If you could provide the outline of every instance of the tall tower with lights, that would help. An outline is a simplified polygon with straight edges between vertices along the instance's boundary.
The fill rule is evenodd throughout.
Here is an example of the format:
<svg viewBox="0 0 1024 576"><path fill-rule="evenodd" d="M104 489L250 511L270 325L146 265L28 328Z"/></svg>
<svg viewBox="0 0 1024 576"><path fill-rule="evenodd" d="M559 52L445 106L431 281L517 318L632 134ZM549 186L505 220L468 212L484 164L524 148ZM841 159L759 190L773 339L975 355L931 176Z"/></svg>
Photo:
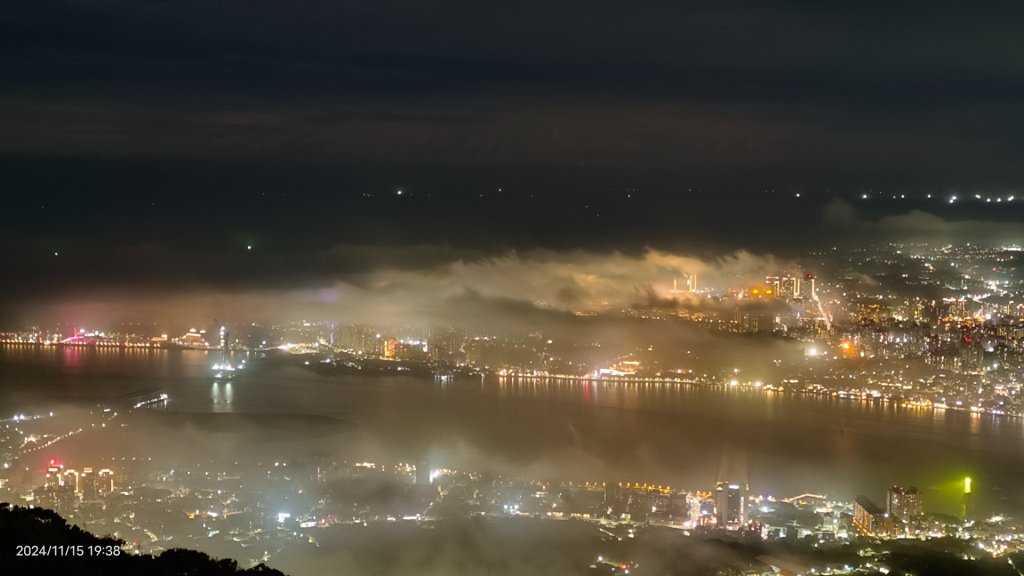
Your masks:
<svg viewBox="0 0 1024 576"><path fill-rule="evenodd" d="M971 477L964 477L964 490L962 504L963 520L968 521L973 520L974 514L974 509L973 482Z"/></svg>
<svg viewBox="0 0 1024 576"><path fill-rule="evenodd" d="M716 520L719 527L736 529L746 524L749 504L749 487L745 484L737 484L724 481L717 483L715 493Z"/></svg>

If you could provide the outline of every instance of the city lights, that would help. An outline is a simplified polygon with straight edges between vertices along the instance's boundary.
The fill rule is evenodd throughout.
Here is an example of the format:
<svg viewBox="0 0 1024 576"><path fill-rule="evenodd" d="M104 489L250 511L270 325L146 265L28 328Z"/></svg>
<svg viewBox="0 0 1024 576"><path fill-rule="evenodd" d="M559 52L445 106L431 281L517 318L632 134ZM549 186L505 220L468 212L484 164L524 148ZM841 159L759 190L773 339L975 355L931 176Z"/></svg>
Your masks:
<svg viewBox="0 0 1024 576"><path fill-rule="evenodd" d="M57 2L19 2L4 10L0 334L0 572L13 575L166 574L255 576L568 575L860 576L949 574L1024 575L1024 204L1015 200L1024 175L1022 3L661 2L460 3L368 2Z"/></svg>

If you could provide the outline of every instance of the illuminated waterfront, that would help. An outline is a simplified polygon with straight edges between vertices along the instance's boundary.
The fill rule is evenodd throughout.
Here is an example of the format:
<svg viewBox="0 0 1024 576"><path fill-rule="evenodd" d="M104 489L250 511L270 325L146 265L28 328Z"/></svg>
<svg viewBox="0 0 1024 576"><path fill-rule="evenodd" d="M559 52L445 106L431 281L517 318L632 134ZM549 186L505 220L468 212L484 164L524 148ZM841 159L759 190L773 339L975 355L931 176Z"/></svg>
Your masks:
<svg viewBox="0 0 1024 576"><path fill-rule="evenodd" d="M167 419L175 414L232 413L270 422L283 413L336 418L353 424L361 443L352 443L352 452L369 445L401 458L414 459L425 453L459 467L492 466L578 480L608 479L639 480L675 485L708 486L722 474L746 474L758 492L783 496L809 492L839 495L879 491L896 482L922 486L931 510L955 513L960 505L951 480L969 472L978 480L978 508L1012 511L1024 508L1016 479L1024 470L1024 425L1019 421L955 411L938 411L820 397L674 384L485 379L438 382L431 379L389 376L323 376L293 364L260 364L232 383L211 381L207 365L216 357L203 352L40 350L0 347L7 384L0 399L4 413L66 405L90 405L145 389L159 389L170 395ZM54 401L47 406L21 400L41 389ZM60 450L73 451L78 444L69 441L56 444ZM147 442L129 444L142 455Z"/></svg>

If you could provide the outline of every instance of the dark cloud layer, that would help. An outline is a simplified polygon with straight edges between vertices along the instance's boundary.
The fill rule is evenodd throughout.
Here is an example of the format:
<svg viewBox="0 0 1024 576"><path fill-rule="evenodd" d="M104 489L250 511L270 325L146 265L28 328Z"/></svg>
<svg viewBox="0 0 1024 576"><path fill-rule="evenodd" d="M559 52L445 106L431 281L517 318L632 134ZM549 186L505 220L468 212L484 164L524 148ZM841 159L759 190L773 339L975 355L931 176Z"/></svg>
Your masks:
<svg viewBox="0 0 1024 576"><path fill-rule="evenodd" d="M742 249L781 253L908 225L933 237L947 230L912 209L949 221L1018 221L1020 209L975 207L970 214L922 198L924 192L1017 191L1021 180L1021 51L1015 49L1023 11L1018 3L987 4L983 11L953 3L653 2L636 5L608 2L482 4L469 2L199 2L54 0L9 6L0 25L0 169L5 177L0 209L0 244L9 281L0 286L0 317L9 320L23 303L113 300L124 295L217 294L222 299L259 292L329 289L341 281L356 286L381 269L427 271L524 249L642 256L648 248L710 260ZM834 195L854 198L863 191L912 192L918 200L858 206L859 214L836 223L834 206L824 222L821 211ZM568 284L552 297L567 303L581 296Z"/></svg>
<svg viewBox="0 0 1024 576"><path fill-rule="evenodd" d="M629 306L692 307L700 302L674 300L669 293L673 280L687 274L697 274L706 283L741 283L763 278L764 274L796 269L792 262L742 251L704 258L649 249L637 253L536 250L493 254L433 246L389 247L338 247L289 258L284 255L248 258L248 250L222 265L242 277L236 282L216 282L217 257L190 256L163 246L139 246L110 252L107 265L112 277L73 279L71 285L23 297L20 308L31 310L28 316L64 318L92 322L113 318L179 318L190 314L200 319L214 316L282 320L298 317L341 318L355 322L465 323L469 319L493 324L511 323L528 331L530 321L548 323L575 312L614 310ZM82 261L82 274L100 264Z"/></svg>
<svg viewBox="0 0 1024 576"><path fill-rule="evenodd" d="M827 204L824 210L823 224L839 235L855 241L879 244L887 242L920 242L938 244L959 244L970 243L992 247L999 246L1019 245L1024 235L1024 225L1015 219L993 220L968 216L962 218L952 219L919 209L910 210L903 213L889 214L875 220L862 216L850 202L836 199Z"/></svg>
<svg viewBox="0 0 1024 576"><path fill-rule="evenodd" d="M486 221L469 222L451 244L421 241L417 236L339 232L351 241L326 246L335 236L316 209L310 211L311 230L288 232L303 220L293 220L266 236L238 234L229 215L223 230L212 220L210 230L198 230L169 221L157 221L158 234L133 238L131 224L88 220L69 225L83 232L56 229L7 232L13 245L4 263L13 280L1 286L0 316L7 325L58 321L107 325L124 321L168 321L203 324L211 318L274 321L327 317L352 322L469 326L506 332L566 329L569 338L586 340L593 324L582 330L574 314L635 308L703 310L734 314L735 301L723 304L691 294L672 294L672 283L696 273L701 287L734 288L760 283L766 275L826 271L833 264L818 256L812 265L803 261L808 249L899 242L1017 244L1024 228L1013 220L984 220L916 209L879 216L839 198L826 203L820 215L796 222L786 219L749 230L728 227L718 236L699 237L683 223L646 236L594 230L594 238L562 239L547 249L543 241L517 250L514 235L495 243ZM769 251L777 234L806 240L804 245ZM762 253L730 247L748 244L761 247ZM613 249L601 241L619 243L623 249ZM595 328L600 333L615 332L608 326ZM426 235L425 240L439 241L441 237Z"/></svg>
<svg viewBox="0 0 1024 576"><path fill-rule="evenodd" d="M402 170L417 167L540 169L584 168L605 173L664 171L660 178L740 181L757 186L779 182L833 185L955 180L962 185L1018 183L1019 179L1021 69L1024 63L1015 47L1022 8L1013 2L969 12L959 3L654 2L628 6L613 2L480 4L469 2L257 2L93 2L60 0L14 6L2 23L5 133L0 152L36 157L185 158Z"/></svg>

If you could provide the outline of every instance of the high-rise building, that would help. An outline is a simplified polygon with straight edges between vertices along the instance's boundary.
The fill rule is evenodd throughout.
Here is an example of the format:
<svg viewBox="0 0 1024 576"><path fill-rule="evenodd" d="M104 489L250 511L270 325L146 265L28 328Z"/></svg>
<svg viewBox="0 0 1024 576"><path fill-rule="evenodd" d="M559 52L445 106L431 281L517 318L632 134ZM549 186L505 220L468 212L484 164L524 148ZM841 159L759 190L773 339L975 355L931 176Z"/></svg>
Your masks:
<svg viewBox="0 0 1024 576"><path fill-rule="evenodd" d="M863 533L872 535L881 532L885 527L885 515L881 509L865 496L858 495L855 500L853 523L856 528Z"/></svg>
<svg viewBox="0 0 1024 576"><path fill-rule="evenodd" d="M81 492L82 500L93 500L97 498L98 494L97 477L92 467L84 467L81 473L79 481Z"/></svg>
<svg viewBox="0 0 1024 576"><path fill-rule="evenodd" d="M715 493L716 520L719 527L737 528L747 523L748 504L749 498L748 494L749 488L746 484L737 484L722 481L717 483Z"/></svg>
<svg viewBox="0 0 1024 576"><path fill-rule="evenodd" d="M779 297L787 300L796 298L800 296L801 280L800 276L794 276L786 274L780 281L780 288Z"/></svg>
<svg viewBox="0 0 1024 576"><path fill-rule="evenodd" d="M915 487L905 488L899 485L894 485L887 491L886 512L891 517L906 522L923 514L923 504L920 491Z"/></svg>
<svg viewBox="0 0 1024 576"><path fill-rule="evenodd" d="M63 473L64 467L57 459L51 459L48 464L45 480L45 488L55 487L62 486L64 482Z"/></svg>
<svg viewBox="0 0 1024 576"><path fill-rule="evenodd" d="M802 277L790 274L783 275L774 275L766 276L764 281L765 287L765 296L789 300L797 298L801 296ZM813 285L813 276L809 275L808 281ZM810 295L803 295L807 297Z"/></svg>
<svg viewBox="0 0 1024 576"><path fill-rule="evenodd" d="M964 481L963 506L963 518L966 520L973 520L974 514L974 501L972 485L972 479L969 477L965 477Z"/></svg>
<svg viewBox="0 0 1024 576"><path fill-rule="evenodd" d="M63 482L65 486L72 488L74 493L79 494L81 493L80 477L78 471L72 469L64 471L63 478Z"/></svg>
<svg viewBox="0 0 1024 576"><path fill-rule="evenodd" d="M101 494L106 494L114 491L114 472L109 469L105 468L98 471L98 492Z"/></svg>

